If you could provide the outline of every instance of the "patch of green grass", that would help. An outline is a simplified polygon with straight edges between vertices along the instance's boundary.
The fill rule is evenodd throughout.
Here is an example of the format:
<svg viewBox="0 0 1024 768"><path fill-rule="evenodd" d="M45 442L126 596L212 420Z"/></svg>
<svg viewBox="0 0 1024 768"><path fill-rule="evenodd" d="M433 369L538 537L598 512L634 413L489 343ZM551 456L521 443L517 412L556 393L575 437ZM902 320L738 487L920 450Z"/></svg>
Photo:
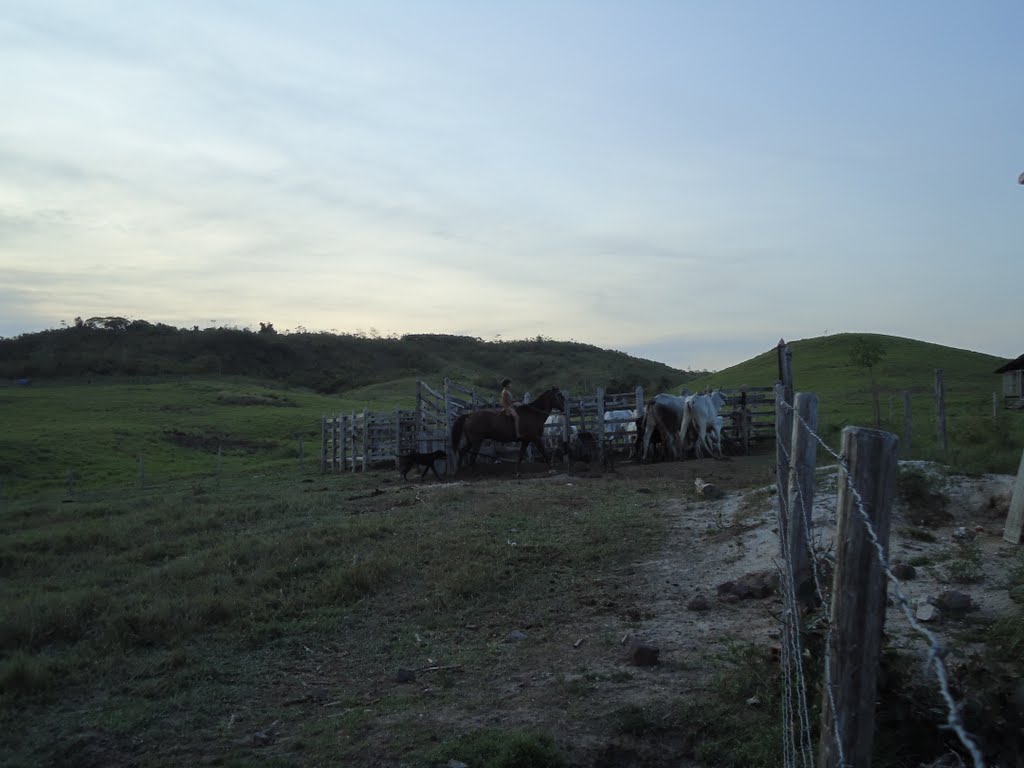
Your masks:
<svg viewBox="0 0 1024 768"><path fill-rule="evenodd" d="M751 644L733 643L714 658L714 667L719 671L710 687L708 696L699 701L679 701L673 708L670 724L684 734L697 760L710 765L748 768L773 767L783 763L783 750L781 722L781 677L777 661L770 660L764 648ZM649 713L641 711L626 722L635 730L652 727ZM745 703L756 697L757 705Z"/></svg>
<svg viewBox="0 0 1024 768"><path fill-rule="evenodd" d="M470 766L482 768L567 768L569 763L553 739L545 734L529 730L506 730L484 729L446 741L425 754L426 763L445 765L451 760L457 760Z"/></svg>
<svg viewBox="0 0 1024 768"><path fill-rule="evenodd" d="M981 549L976 541L956 543L945 561L941 576L944 581L954 584L967 584L978 583L984 579L983 563Z"/></svg>
<svg viewBox="0 0 1024 768"><path fill-rule="evenodd" d="M175 381L155 380L145 383L47 383L4 390L11 403L5 407L5 439L0 444L0 475L7 498L51 490L73 498L97 489L113 487L148 487L188 477L249 475L266 470L292 468L298 473L298 440L303 439L307 471L317 471L321 415L340 411L338 399L297 390L284 393L242 380L217 380L188 379ZM237 402L254 400L269 403L290 403L291 407L240 407Z"/></svg>
<svg viewBox="0 0 1024 768"><path fill-rule="evenodd" d="M491 482L436 487L410 504L415 491L373 473L330 477L306 485L287 472L220 483L190 479L162 486L100 495L69 505L46 495L5 504L2 510L0 654L6 699L0 696L0 727L21 735L15 752L1 754L10 763L63 761L49 734L81 729L99 739L80 745L110 756L124 749L139 762L171 748L184 764L201 754L217 754L223 762L252 760L251 734L279 719L280 745L301 742L302 762L335 761L361 765L391 718L417 718L427 705L413 686L383 697L378 688L401 668L444 667L422 679L434 691L430 706L462 707L467 677L523 664L522 646L501 642L510 629L525 627L532 647L544 648L584 598L594 605L632 600L628 584L610 576L660 546L671 519L649 503L673 490L670 483L656 484L657 493L640 496L630 487ZM312 687L328 687L340 713L336 730L299 732L310 709L296 705L268 715L278 703L299 698ZM513 739L491 758L502 764L548 759L554 754L543 741ZM430 746L428 733L412 728L391 746L396 756ZM585 697L596 681L584 679L576 692Z"/></svg>

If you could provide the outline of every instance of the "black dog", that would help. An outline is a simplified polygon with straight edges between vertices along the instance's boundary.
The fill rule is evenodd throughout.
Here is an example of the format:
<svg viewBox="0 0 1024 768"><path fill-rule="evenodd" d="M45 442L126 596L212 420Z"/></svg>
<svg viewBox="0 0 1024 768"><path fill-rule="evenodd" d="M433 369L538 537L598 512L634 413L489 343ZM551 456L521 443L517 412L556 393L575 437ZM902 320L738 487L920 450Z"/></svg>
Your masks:
<svg viewBox="0 0 1024 768"><path fill-rule="evenodd" d="M431 453L410 452L400 457L400 472L403 480L407 480L407 473L415 466L423 466L425 467L421 475L421 481L423 481L427 472L432 470L439 481L441 478L436 469L435 462L439 460L445 460L447 457L445 451L441 450L437 450Z"/></svg>

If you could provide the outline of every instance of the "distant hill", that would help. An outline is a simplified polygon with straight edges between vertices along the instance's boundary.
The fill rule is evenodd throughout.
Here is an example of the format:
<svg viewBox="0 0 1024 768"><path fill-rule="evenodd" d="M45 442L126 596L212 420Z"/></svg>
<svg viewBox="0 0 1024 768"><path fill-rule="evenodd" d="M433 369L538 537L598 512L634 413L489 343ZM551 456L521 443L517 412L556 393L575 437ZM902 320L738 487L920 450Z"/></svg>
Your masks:
<svg viewBox="0 0 1024 768"><path fill-rule="evenodd" d="M438 383L446 376L468 385L498 392L503 377L512 378L516 393L556 385L576 391L591 391L598 385L613 391L627 391L639 385L647 391L675 390L698 374L583 343L556 341L540 337L533 340L489 342L473 337L429 334L376 338L346 334L300 332L281 335L265 324L259 332L229 328L186 329L120 318L95 318L66 327L0 339L0 378L58 379L228 375L261 378L292 386L307 387L321 393L340 393L397 382L409 393L409 382L419 378Z"/></svg>
<svg viewBox="0 0 1024 768"><path fill-rule="evenodd" d="M972 392L987 398L1001 386L999 377L993 373L1006 359L980 353L889 335L845 333L790 342L794 382L797 391L815 391L844 397L865 393L868 386L868 373L851 362L851 352L856 339L866 339L879 343L883 357L874 368L874 375L882 392L894 392L909 389L918 394L932 392L936 369L942 369L946 391ZM691 384L699 388L719 386L726 387L753 386L773 382L778 378L777 355L774 349L744 362L717 372L696 377Z"/></svg>
<svg viewBox="0 0 1024 768"><path fill-rule="evenodd" d="M888 335L847 333L791 342L794 387L797 392L815 392L819 398L819 432L835 450L839 448L841 428L848 425L874 427L871 375L867 369L854 364L850 355L858 338L878 345L883 355L872 370L878 389L881 417L879 427L904 437L904 392L911 394L912 456L958 462L962 468L1014 472L1024 443L1024 411L1003 409L1001 377L993 372L1007 360L990 355ZM686 385L694 391L717 387L729 388L772 384L778 377L776 351L772 350L730 368L696 378ZM945 456L938 450L935 391L936 369L942 369L949 451ZM993 393L999 414L993 419Z"/></svg>

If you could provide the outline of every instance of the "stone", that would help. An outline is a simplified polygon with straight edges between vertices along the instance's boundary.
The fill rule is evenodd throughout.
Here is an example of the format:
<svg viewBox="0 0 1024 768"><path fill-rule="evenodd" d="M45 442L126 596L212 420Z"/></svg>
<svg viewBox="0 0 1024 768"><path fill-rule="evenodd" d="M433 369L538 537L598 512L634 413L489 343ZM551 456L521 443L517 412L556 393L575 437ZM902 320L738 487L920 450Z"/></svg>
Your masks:
<svg viewBox="0 0 1024 768"><path fill-rule="evenodd" d="M917 608L915 616L920 621L929 622L938 621L941 617L941 612L936 606L929 604L923 604Z"/></svg>
<svg viewBox="0 0 1024 768"><path fill-rule="evenodd" d="M709 610L710 604L706 597L699 595L689 601L686 607L691 611L704 611Z"/></svg>
<svg viewBox="0 0 1024 768"><path fill-rule="evenodd" d="M416 673L412 670L400 668L396 675L396 682L401 683L411 683L416 681Z"/></svg>
<svg viewBox="0 0 1024 768"><path fill-rule="evenodd" d="M633 640L630 645L627 654L627 658L630 663L635 666L653 666L658 664L660 651L658 647L650 645L641 641Z"/></svg>
<svg viewBox="0 0 1024 768"><path fill-rule="evenodd" d="M972 530L965 527L959 527L954 530L952 535L955 540L962 541L971 541L976 537L976 533Z"/></svg>
<svg viewBox="0 0 1024 768"><path fill-rule="evenodd" d="M774 571L764 571L747 574L736 580L726 582L718 586L717 591L719 599L725 602L732 602L745 599L762 599L771 595L778 585L778 573Z"/></svg>
<svg viewBox="0 0 1024 768"><path fill-rule="evenodd" d="M512 630L506 637L506 642L515 642L520 641L526 639L527 635L520 630Z"/></svg>
<svg viewBox="0 0 1024 768"><path fill-rule="evenodd" d="M892 566L892 573L901 581L910 581L915 579L916 575L916 569L912 565L905 563L897 563Z"/></svg>
<svg viewBox="0 0 1024 768"><path fill-rule="evenodd" d="M971 597L964 593L954 590L947 590L939 595L934 602L937 607L953 616L961 616L971 611L976 609Z"/></svg>

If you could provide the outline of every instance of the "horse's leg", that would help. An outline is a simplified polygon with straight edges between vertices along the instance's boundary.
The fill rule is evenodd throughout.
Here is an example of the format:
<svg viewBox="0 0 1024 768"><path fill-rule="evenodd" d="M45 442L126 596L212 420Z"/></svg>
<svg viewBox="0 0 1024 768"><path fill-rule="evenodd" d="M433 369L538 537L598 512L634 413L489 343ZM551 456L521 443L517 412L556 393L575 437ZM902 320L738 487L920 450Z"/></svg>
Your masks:
<svg viewBox="0 0 1024 768"><path fill-rule="evenodd" d="M520 475L521 464L526 453L526 451L530 444L530 441L526 439L520 439L519 442L520 448L515 466L514 477L518 478Z"/></svg>
<svg viewBox="0 0 1024 768"><path fill-rule="evenodd" d="M553 464L553 458L549 455L542 439L542 438L532 438L532 442L536 445L540 453L542 461L551 465Z"/></svg>

